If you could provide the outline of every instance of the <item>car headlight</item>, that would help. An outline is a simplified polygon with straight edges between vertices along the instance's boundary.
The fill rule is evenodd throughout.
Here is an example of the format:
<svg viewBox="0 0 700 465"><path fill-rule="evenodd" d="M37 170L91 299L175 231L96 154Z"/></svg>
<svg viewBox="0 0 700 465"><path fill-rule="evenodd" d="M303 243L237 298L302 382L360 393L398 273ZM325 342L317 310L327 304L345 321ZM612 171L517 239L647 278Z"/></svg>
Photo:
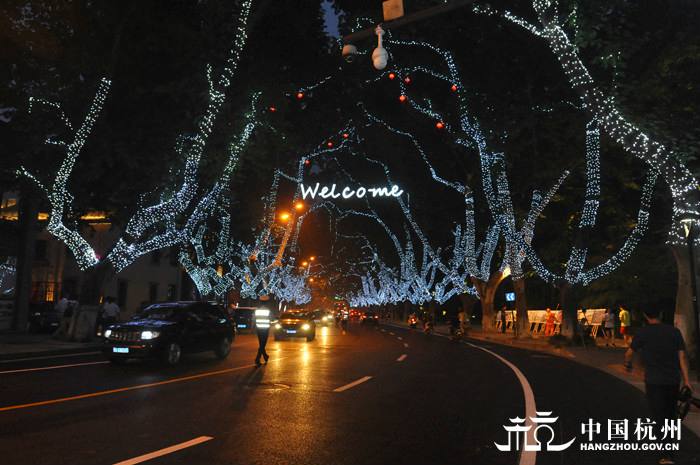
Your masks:
<svg viewBox="0 0 700 465"><path fill-rule="evenodd" d="M303 324L301 328L302 328L303 331L308 331L310 329L310 325L308 323L304 323L306 324Z"/></svg>
<svg viewBox="0 0 700 465"><path fill-rule="evenodd" d="M278 323L278 324L275 325L275 329L279 329L278 330L282 328L282 325Z"/></svg>
<svg viewBox="0 0 700 465"><path fill-rule="evenodd" d="M109 338L112 333L112 330L110 329L108 329L104 331L104 336L105 338Z"/></svg>
<svg viewBox="0 0 700 465"><path fill-rule="evenodd" d="M155 338L159 336L161 332L153 331L142 331L141 334L141 339L144 340L150 340Z"/></svg>

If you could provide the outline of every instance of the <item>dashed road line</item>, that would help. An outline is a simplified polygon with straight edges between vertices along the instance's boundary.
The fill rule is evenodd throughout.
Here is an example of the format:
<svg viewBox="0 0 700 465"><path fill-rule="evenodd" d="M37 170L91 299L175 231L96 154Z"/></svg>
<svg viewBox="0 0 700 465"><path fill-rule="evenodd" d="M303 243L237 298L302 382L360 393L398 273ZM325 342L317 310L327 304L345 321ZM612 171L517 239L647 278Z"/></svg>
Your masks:
<svg viewBox="0 0 700 465"><path fill-rule="evenodd" d="M398 362L402 362L407 358L407 354L403 354L395 360Z"/></svg>
<svg viewBox="0 0 700 465"><path fill-rule="evenodd" d="M166 455L212 440L214 437L205 436L201 436L194 439L162 449L153 452L129 459L119 462L113 465L133 465Z"/></svg>
<svg viewBox="0 0 700 465"><path fill-rule="evenodd" d="M334 392L342 392L352 388L356 386L372 379L372 376L366 376L361 378L343 386L337 388L332 391Z"/></svg>

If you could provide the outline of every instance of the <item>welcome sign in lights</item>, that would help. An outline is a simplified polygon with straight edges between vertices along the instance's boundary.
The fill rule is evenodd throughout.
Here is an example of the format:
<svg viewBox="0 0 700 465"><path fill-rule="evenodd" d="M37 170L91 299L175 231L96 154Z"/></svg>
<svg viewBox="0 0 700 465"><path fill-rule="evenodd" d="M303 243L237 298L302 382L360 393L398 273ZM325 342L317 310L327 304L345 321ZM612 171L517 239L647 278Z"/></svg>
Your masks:
<svg viewBox="0 0 700 465"><path fill-rule="evenodd" d="M301 185L302 198L306 200L309 196L312 200L317 196L324 199L332 198L335 199L342 197L343 199L358 198L364 198L365 196L378 197L399 197L405 192L396 185L390 187L376 187L366 188L361 186L356 189L345 187L340 190L335 183L330 186L322 186L317 182L314 187Z"/></svg>

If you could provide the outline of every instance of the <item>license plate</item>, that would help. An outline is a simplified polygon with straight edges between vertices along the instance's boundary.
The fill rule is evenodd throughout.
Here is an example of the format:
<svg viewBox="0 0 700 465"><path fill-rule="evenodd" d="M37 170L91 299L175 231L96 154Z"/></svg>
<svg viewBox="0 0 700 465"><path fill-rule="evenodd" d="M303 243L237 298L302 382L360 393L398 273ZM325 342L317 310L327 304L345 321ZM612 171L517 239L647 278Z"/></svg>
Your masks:
<svg viewBox="0 0 700 465"><path fill-rule="evenodd" d="M113 349L113 353L129 353L129 348L125 347L124 348L120 347L114 347Z"/></svg>
<svg viewBox="0 0 700 465"><path fill-rule="evenodd" d="M285 331L289 334L294 334L298 331L294 330L287 330Z"/></svg>
<svg viewBox="0 0 700 465"><path fill-rule="evenodd" d="M237 327L240 328L245 328L248 326L244 324L238 324Z"/></svg>

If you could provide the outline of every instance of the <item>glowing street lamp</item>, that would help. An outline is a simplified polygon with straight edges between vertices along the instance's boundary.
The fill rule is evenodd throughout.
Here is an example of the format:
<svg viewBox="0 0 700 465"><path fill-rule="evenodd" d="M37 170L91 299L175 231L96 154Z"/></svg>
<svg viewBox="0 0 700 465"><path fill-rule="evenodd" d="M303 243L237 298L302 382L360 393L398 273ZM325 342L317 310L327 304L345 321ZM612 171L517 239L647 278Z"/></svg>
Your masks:
<svg viewBox="0 0 700 465"><path fill-rule="evenodd" d="M283 212L279 214L279 219L284 222L290 221L289 220L291 216L290 213L286 212Z"/></svg>
<svg viewBox="0 0 700 465"><path fill-rule="evenodd" d="M305 206L303 202L299 201L295 203L294 207L296 211L303 211Z"/></svg>

